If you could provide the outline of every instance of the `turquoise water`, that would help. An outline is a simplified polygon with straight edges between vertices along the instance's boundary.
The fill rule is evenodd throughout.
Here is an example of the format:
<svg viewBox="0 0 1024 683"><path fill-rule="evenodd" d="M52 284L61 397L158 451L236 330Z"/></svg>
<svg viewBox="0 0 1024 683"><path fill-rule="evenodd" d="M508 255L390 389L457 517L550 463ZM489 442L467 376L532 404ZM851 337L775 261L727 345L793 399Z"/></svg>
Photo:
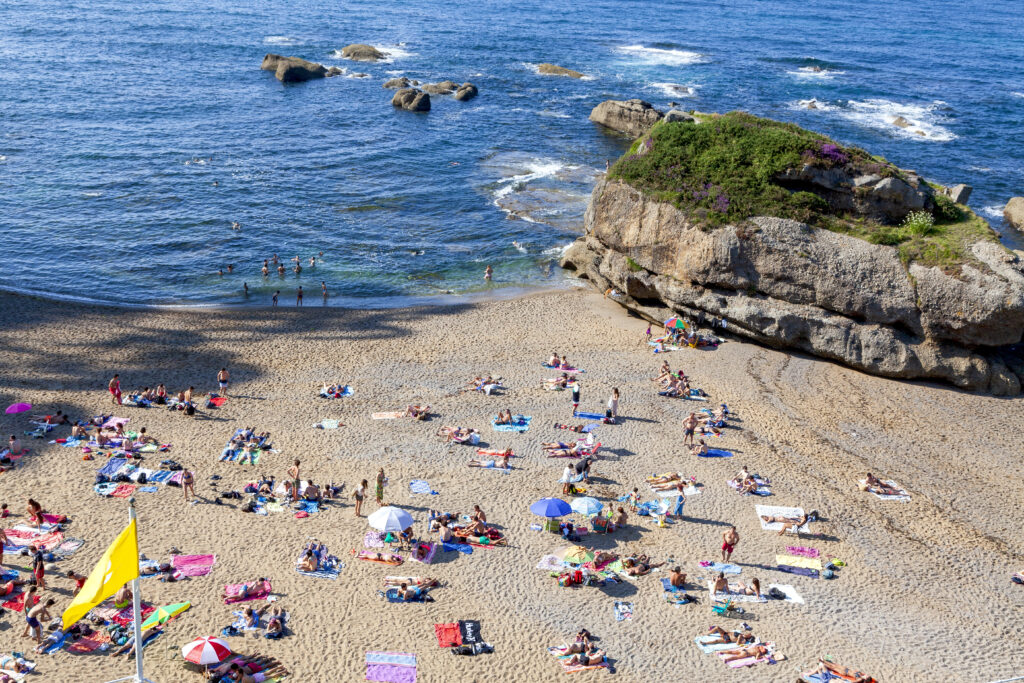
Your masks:
<svg viewBox="0 0 1024 683"><path fill-rule="evenodd" d="M325 281L333 303L362 306L395 305L425 298L561 285L557 254L580 232L587 198L595 180L627 144L587 121L589 110L603 99L636 97L703 111L742 110L795 122L860 146L942 183L967 182L976 188L969 203L999 229L999 210L1009 196L1024 193L1024 16L1016 2L863 2L826 9L793 0L669 3L443 3L272 4L75 2L59 4L19 0L0 5L0 53L8 67L0 71L0 235L5 246L0 288L129 304L265 304L275 289L290 303L299 284L315 302ZM425 81L473 81L481 95L468 103L435 96L430 114L395 111L382 82L399 74ZM266 51L294 55L347 69L343 77L285 86L258 67ZM259 266L272 255L308 258L323 251L317 268L262 278ZM334 51L352 42L371 42L392 54L386 63L350 63ZM584 72L585 81L538 75L534 66L546 60ZM912 123L906 130L889 123L900 114ZM488 263L496 269L492 284L481 277ZM230 262L235 273L217 275Z"/></svg>

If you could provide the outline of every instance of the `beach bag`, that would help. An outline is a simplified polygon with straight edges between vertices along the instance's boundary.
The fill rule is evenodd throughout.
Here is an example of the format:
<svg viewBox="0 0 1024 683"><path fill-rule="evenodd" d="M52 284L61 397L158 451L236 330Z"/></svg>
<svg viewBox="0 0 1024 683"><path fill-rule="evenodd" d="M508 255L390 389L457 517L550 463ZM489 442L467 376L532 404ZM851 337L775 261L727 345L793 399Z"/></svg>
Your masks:
<svg viewBox="0 0 1024 683"><path fill-rule="evenodd" d="M146 484L147 482L147 477L145 473L140 473L136 481L140 484Z"/></svg>
<svg viewBox="0 0 1024 683"><path fill-rule="evenodd" d="M95 483L100 484L109 482L109 477L103 474L97 473L95 476Z"/></svg>
<svg viewBox="0 0 1024 683"><path fill-rule="evenodd" d="M195 415L195 407L190 404L186 406L185 410L185 414L191 416Z"/></svg>
<svg viewBox="0 0 1024 683"><path fill-rule="evenodd" d="M474 445L478 445L480 442L480 438L479 434L475 433L474 433L470 435L469 440L470 444Z"/></svg>
<svg viewBox="0 0 1024 683"><path fill-rule="evenodd" d="M572 576L572 580L573 584L582 584L583 580L583 576L581 570L575 570Z"/></svg>
<svg viewBox="0 0 1024 683"><path fill-rule="evenodd" d="M773 586L768 592L768 596L773 599L783 600L786 596L781 590Z"/></svg>
<svg viewBox="0 0 1024 683"><path fill-rule="evenodd" d="M822 574L823 579L832 579L836 576L835 575L834 571L830 569L825 569Z"/></svg>

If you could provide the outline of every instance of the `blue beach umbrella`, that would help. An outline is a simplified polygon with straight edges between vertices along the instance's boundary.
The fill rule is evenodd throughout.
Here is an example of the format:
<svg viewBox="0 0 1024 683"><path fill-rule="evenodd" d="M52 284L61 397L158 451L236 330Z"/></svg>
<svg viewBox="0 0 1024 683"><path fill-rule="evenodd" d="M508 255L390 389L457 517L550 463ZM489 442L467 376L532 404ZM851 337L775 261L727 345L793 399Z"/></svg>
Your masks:
<svg viewBox="0 0 1024 683"><path fill-rule="evenodd" d="M591 497L581 497L573 500L571 504L571 509L575 512L582 515L587 516L595 515L599 513L603 507L603 504L595 498Z"/></svg>
<svg viewBox="0 0 1024 683"><path fill-rule="evenodd" d="M572 509L568 503L558 498L543 498L530 506L530 511L536 515L549 518L561 517L571 513Z"/></svg>

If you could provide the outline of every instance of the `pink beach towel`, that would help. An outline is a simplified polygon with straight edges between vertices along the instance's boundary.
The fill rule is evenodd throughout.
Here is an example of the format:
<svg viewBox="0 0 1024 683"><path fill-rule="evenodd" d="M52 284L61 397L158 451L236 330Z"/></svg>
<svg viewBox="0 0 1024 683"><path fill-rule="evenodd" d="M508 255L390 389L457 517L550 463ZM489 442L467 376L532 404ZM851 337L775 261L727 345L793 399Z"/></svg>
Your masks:
<svg viewBox="0 0 1024 683"><path fill-rule="evenodd" d="M99 649L102 645L111 643L111 636L105 631L97 631L89 636L84 636L73 642L67 649L68 652L75 654L86 654Z"/></svg>
<svg viewBox="0 0 1024 683"><path fill-rule="evenodd" d="M232 604L240 602L255 600L265 598L270 595L271 590L264 590L257 593L251 593L246 597L241 597L242 590L247 584L242 583L240 584L230 584L225 586L224 593L227 597L223 600L225 604Z"/></svg>
<svg viewBox="0 0 1024 683"><path fill-rule="evenodd" d="M102 429L116 429L117 426L127 424L130 420L130 418L126 418L114 417L112 416L105 421L101 426Z"/></svg>
<svg viewBox="0 0 1024 683"><path fill-rule="evenodd" d="M191 577L205 576L211 573L213 567L216 561L215 555L210 554L208 555L173 555L171 565L184 576Z"/></svg>
<svg viewBox="0 0 1024 683"><path fill-rule="evenodd" d="M789 554L799 556L810 558L815 558L819 557L819 551L816 549L808 547L796 546L798 547L791 546L787 546L786 549Z"/></svg>

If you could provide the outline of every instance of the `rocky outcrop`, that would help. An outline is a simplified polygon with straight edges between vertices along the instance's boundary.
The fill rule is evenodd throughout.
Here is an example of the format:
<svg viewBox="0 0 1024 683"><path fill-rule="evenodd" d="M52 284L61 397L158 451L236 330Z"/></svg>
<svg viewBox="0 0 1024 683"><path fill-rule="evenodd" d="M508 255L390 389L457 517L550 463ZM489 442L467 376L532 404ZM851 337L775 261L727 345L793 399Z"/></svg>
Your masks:
<svg viewBox="0 0 1024 683"><path fill-rule="evenodd" d="M267 53L261 65L261 70L273 71L277 79L283 82L301 82L328 76L328 69L321 64L311 62L295 57L290 57Z"/></svg>
<svg viewBox="0 0 1024 683"><path fill-rule="evenodd" d="M392 104L394 107L401 108L408 111L421 112L425 112L429 111L431 107L429 94L414 88L404 88L397 91L393 97Z"/></svg>
<svg viewBox="0 0 1024 683"><path fill-rule="evenodd" d="M562 263L602 288L613 287L623 293L619 301L649 319L660 321L675 313L696 317L702 314L726 320L729 332L775 347L801 350L885 377L942 379L963 388L1010 396L1020 391L1020 378L1013 367L1024 371L1024 363L1015 364L1006 356L1019 357L1015 347L1024 333L1024 262L996 242L979 242L971 248L972 260L951 271L914 264L906 269L896 249L785 219L762 217L714 228L695 224L690 216L669 203L659 202L620 180L598 182L585 215L586 234L567 251ZM884 184L885 201L907 201L902 211L923 201L922 190L905 181ZM874 189L891 179L861 178L862 186ZM826 175L815 180L826 187L839 180ZM811 172L798 168L797 177Z"/></svg>
<svg viewBox="0 0 1024 683"><path fill-rule="evenodd" d="M906 173L905 178L867 174L852 177L844 167L825 168L810 164L804 164L799 167L791 168L775 176L776 182L790 190L797 191L812 188L814 193L826 200L831 208L838 212L849 212L886 223L898 223L910 212L932 207L934 192L930 186L915 175Z"/></svg>
<svg viewBox="0 0 1024 683"><path fill-rule="evenodd" d="M388 58L388 53L379 50L371 45L363 44L351 44L341 49L341 54L344 58L356 61L364 61L373 62Z"/></svg>
<svg viewBox="0 0 1024 683"><path fill-rule="evenodd" d="M328 77L332 77L344 74L344 70L336 66L332 66L328 68L326 75Z"/></svg>
<svg viewBox="0 0 1024 683"><path fill-rule="evenodd" d="M944 188L943 194L951 198L955 203L965 205L967 204L973 189L971 186L962 183Z"/></svg>
<svg viewBox="0 0 1024 683"><path fill-rule="evenodd" d="M407 88L415 84L406 77L401 77L399 78L394 78L387 81L383 84L383 88L388 89L398 89Z"/></svg>
<svg viewBox="0 0 1024 683"><path fill-rule="evenodd" d="M582 73L563 67L548 63L542 63L537 66L538 73L546 75L553 75L570 77L579 79L585 77Z"/></svg>
<svg viewBox="0 0 1024 683"><path fill-rule="evenodd" d="M425 84L421 86L424 91L431 94L450 94L456 90L459 86L458 84L450 80L445 80L437 83Z"/></svg>
<svg viewBox="0 0 1024 683"><path fill-rule="evenodd" d="M625 134L632 138L638 137L650 130L652 126L664 117L664 113L656 109L648 102L638 99L631 99L624 101L608 100L600 103L590 112L589 119L594 122L611 129Z"/></svg>
<svg viewBox="0 0 1024 683"><path fill-rule="evenodd" d="M467 82L460 85L453 95L453 99L460 101L467 101L477 96L478 94L478 88L471 83Z"/></svg>
<svg viewBox="0 0 1024 683"><path fill-rule="evenodd" d="M1006 222L1018 230L1024 230L1024 197L1013 197L1007 203L1003 211L1003 215Z"/></svg>
<svg viewBox="0 0 1024 683"><path fill-rule="evenodd" d="M900 128L907 128L911 126L910 122L902 116L898 116L892 120L891 124Z"/></svg>
<svg viewBox="0 0 1024 683"><path fill-rule="evenodd" d="M662 120L667 123L676 122L696 122L697 120L694 116L678 110L673 109L667 112L666 112Z"/></svg>

